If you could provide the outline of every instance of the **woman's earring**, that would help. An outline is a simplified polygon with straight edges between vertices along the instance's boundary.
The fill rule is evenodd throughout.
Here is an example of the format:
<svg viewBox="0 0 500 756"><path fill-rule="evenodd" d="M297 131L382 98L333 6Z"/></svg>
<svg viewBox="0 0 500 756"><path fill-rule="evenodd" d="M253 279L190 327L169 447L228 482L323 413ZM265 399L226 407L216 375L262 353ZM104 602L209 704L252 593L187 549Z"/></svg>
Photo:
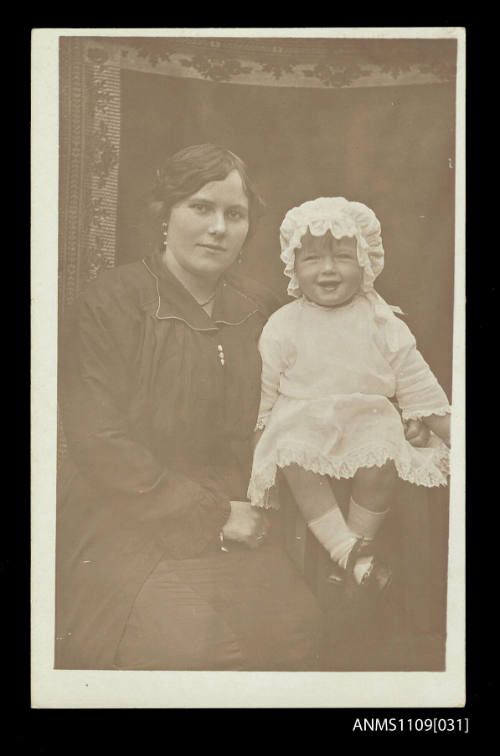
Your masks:
<svg viewBox="0 0 500 756"><path fill-rule="evenodd" d="M167 248L168 230L168 226L166 222L162 222L162 226L163 244L163 251L166 252Z"/></svg>
<svg viewBox="0 0 500 756"><path fill-rule="evenodd" d="M240 251L239 255L237 259L237 263L240 264L242 263L243 259L243 251Z"/></svg>

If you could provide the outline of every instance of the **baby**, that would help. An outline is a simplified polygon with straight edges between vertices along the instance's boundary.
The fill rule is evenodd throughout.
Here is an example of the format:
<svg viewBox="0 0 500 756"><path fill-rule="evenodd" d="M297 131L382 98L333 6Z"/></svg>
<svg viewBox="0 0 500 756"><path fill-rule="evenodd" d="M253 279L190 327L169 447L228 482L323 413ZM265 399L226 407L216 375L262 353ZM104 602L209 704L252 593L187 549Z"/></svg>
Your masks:
<svg viewBox="0 0 500 756"><path fill-rule="evenodd" d="M281 246L286 275L290 278L288 293L297 299L273 313L262 333L259 346L262 358L262 391L252 474L248 493L253 505L263 507L276 506L269 494L275 482L277 468L281 469L311 530L336 562L354 582L382 590L390 580L390 571L372 555L371 543L390 508L397 478L428 487L447 484L450 435L450 408L447 397L417 349L415 339L405 323L393 313L402 311L387 304L374 289L374 281L383 268L384 258L380 225L375 215L366 205L336 197L311 200L288 212L280 228ZM423 448L416 448L406 440L404 423L420 419L431 430L429 443ZM347 482L351 490L346 520L338 504L340 489Z"/></svg>

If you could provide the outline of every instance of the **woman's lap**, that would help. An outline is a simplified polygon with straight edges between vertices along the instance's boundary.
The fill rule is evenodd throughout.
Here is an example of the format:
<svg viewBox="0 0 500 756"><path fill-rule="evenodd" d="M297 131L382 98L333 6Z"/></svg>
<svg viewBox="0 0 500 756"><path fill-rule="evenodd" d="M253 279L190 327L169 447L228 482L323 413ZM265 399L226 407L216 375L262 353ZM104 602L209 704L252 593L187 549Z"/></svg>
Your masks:
<svg viewBox="0 0 500 756"><path fill-rule="evenodd" d="M255 551L238 545L230 545L228 553L218 551L194 559L161 561L151 574L138 594L118 648L116 666L128 669L296 670L317 669L321 642L321 613L314 598L296 570L279 546L269 543Z"/></svg>

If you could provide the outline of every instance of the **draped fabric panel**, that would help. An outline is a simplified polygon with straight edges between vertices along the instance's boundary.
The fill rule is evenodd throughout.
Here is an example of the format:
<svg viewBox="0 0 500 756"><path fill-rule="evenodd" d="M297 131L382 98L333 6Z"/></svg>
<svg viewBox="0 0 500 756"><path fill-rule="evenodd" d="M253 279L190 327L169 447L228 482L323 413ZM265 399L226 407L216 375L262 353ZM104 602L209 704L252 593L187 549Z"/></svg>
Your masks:
<svg viewBox="0 0 500 756"><path fill-rule="evenodd" d="M101 268L112 267L115 263L115 248L118 168L120 135L120 68L113 59L104 59L86 54L85 38L61 38L60 55L60 184L59 203L60 225L59 264L59 312L63 318L65 311L86 284L96 276Z"/></svg>
<svg viewBox="0 0 500 756"><path fill-rule="evenodd" d="M117 189L120 134L120 70L115 60L87 55L85 38L60 38L60 127L59 202L59 277L58 286L59 338L62 339L69 324L70 307L89 281L96 277L101 269L114 266L116 251L116 223L118 195ZM62 423L58 421L58 458L60 463L67 452Z"/></svg>

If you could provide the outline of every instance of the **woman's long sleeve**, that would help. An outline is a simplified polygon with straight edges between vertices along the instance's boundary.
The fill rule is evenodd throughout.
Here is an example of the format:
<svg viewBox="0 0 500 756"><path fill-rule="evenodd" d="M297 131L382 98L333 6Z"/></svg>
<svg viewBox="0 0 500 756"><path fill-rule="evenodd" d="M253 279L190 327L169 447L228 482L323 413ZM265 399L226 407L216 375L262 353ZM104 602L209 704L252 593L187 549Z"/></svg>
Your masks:
<svg viewBox="0 0 500 756"><path fill-rule="evenodd" d="M115 333L106 320L106 310L99 306L94 295L83 299L79 306L61 367L63 423L71 457L86 479L111 501L118 500L125 503L123 515L151 525L167 550L178 557L198 554L218 533L230 514L229 499L212 484L205 486L177 471L163 467L148 448L132 434L128 411L131 371Z"/></svg>
<svg viewBox="0 0 500 756"><path fill-rule="evenodd" d="M394 371L396 379L396 397L404 419L416 419L432 415L445 415L451 411L447 396L421 354L417 348L415 338L405 323L397 319L398 327L399 346L397 352L391 354L389 360Z"/></svg>

